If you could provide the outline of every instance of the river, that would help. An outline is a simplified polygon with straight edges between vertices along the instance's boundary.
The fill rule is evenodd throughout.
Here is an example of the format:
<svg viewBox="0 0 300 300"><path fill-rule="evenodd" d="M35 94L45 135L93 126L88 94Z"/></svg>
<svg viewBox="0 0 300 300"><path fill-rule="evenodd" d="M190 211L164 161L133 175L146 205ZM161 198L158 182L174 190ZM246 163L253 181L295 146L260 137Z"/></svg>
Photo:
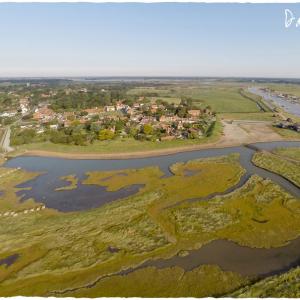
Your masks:
<svg viewBox="0 0 300 300"><path fill-rule="evenodd" d="M237 185L227 190L223 195L241 186L254 174L270 179L295 197L300 199L300 189L283 177L255 166L251 161L256 149L271 150L278 147L300 147L300 142L282 142L258 143L246 146L216 149L208 149L147 158L143 158L116 160L73 160L57 158L19 156L6 162L5 167L20 167L29 171L45 172L41 175L19 186L32 188L31 190L21 191L23 195L22 201L32 197L37 201L43 203L48 207L57 209L64 212L90 209L135 193L139 190L140 186L136 185L121 190L117 192L107 192L105 188L96 186L79 184L77 189L68 191L54 191L64 183L59 177L71 174L75 174L81 180L85 178L85 173L89 171L121 170L131 168L141 168L149 166L159 166L166 176L173 176L169 169L171 164L201 158L215 157L232 153L240 153L240 164L245 168L246 172ZM299 265L300 259L300 237L283 247L268 249L258 249L241 246L233 242L225 240L216 240L198 249L189 251L188 255L183 257L176 255L167 259L149 260L135 268L125 270L115 274L127 274L141 268L152 266L160 268L179 266L187 271L204 264L218 264L223 270L234 271L242 275L263 277L285 271L294 266Z"/></svg>
<svg viewBox="0 0 300 300"><path fill-rule="evenodd" d="M246 172L237 185L224 192L227 193L241 186L248 180L251 175L256 174L264 178L268 178L278 184L295 197L300 197L300 190L293 184L279 175L257 167L251 161L252 157L256 150L240 145L239 147L232 147L216 149L206 149L154 157L117 160L74 160L58 158L20 156L7 161L4 166L13 168L20 167L28 171L41 172L43 174L34 179L17 186L21 188L30 188L29 190L25 190L18 192L22 201L33 198L38 202L42 202L49 208L53 208L63 212L84 210L98 207L104 204L133 194L137 192L141 186L137 185L122 189L116 192L107 192L105 187L93 185L85 185L80 183L86 176L85 172L94 171L103 171L141 168L149 166L159 166L166 176L172 176L169 168L172 164L200 158L206 158L227 155L231 153L240 153L240 164L245 168ZM79 178L78 188L73 190L55 191L55 189L65 185L65 181L61 180L60 177L64 176L74 174ZM283 142L258 143L253 146L263 149L272 149L278 147L300 147L300 142Z"/></svg>
<svg viewBox="0 0 300 300"><path fill-rule="evenodd" d="M298 117L300 117L300 103L292 102L286 100L273 94L266 92L256 87L251 87L247 90L252 93L260 96L263 97L266 102L270 105L274 107L274 103L277 107L278 106L288 113L292 114Z"/></svg>

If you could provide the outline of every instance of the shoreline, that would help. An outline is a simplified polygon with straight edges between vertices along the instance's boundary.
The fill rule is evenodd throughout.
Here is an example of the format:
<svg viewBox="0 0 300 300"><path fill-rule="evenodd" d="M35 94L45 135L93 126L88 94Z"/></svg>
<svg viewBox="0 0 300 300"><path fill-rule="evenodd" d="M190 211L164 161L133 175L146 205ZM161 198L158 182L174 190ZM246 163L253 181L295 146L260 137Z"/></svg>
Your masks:
<svg viewBox="0 0 300 300"><path fill-rule="evenodd" d="M76 160L91 160L96 159L111 160L109 159L117 160L152 157L161 156L165 156L175 154L200 150L215 149L228 148L232 147L236 147L248 145L255 143L272 142L280 142L284 141L289 142L296 141L300 141L299 139L283 139L271 140L265 139L267 140L253 141L249 141L249 143L224 143L218 142L205 144L195 145L183 147L178 147L163 149L156 150L128 152L110 153L68 153L51 151L39 150L30 150L15 156L9 157L10 159L16 157L26 156L45 157L58 158Z"/></svg>
<svg viewBox="0 0 300 300"><path fill-rule="evenodd" d="M25 150L22 152L10 156L8 153L8 158L24 156L50 157L66 159L86 159L84 160L100 159L107 160L112 159L116 160L153 157L158 156L165 156L180 153L208 149L212 149L236 147L261 142L295 141L300 141L300 138L289 138L281 136L270 128L270 122L262 121L234 120L230 121L226 120L221 120L223 134L216 139L202 143L184 146L176 146L163 149L141 150L122 152L105 153L91 152L60 152L44 150Z"/></svg>

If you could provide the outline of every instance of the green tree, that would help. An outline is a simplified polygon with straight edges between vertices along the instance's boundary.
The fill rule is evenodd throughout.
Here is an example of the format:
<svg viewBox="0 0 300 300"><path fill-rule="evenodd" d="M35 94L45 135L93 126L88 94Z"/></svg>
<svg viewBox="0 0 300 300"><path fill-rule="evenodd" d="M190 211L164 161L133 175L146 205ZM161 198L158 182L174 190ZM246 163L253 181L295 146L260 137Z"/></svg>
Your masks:
<svg viewBox="0 0 300 300"><path fill-rule="evenodd" d="M147 135L152 135L153 133L153 127L149 124L145 124L144 126L143 124L142 132Z"/></svg>
<svg viewBox="0 0 300 300"><path fill-rule="evenodd" d="M113 139L115 135L113 131L108 129L103 129L101 130L100 131L98 137L98 139L103 141L104 140L109 140Z"/></svg>

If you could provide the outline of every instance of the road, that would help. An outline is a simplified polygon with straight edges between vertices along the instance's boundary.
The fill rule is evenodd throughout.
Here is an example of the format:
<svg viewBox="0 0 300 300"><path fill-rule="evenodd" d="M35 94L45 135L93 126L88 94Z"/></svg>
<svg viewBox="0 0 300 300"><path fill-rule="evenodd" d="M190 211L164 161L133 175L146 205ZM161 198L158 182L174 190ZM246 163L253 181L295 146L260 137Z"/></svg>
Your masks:
<svg viewBox="0 0 300 300"><path fill-rule="evenodd" d="M10 148L10 140L11 130L9 125L8 128L7 126L1 140L0 145L1 150L6 153L9 152L13 151L14 150L11 146Z"/></svg>

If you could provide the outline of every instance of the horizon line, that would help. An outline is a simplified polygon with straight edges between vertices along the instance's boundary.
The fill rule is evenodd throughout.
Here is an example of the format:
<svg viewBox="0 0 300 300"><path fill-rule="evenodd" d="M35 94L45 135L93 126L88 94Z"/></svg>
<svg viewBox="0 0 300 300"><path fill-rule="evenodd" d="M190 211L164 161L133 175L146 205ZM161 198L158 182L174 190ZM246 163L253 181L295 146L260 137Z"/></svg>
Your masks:
<svg viewBox="0 0 300 300"><path fill-rule="evenodd" d="M198 79L277 79L275 80L283 79L296 80L300 80L300 77L279 77L259 76L209 76L181 75L183 76L177 75L152 75L154 76L146 75L83 75L79 76L79 75L74 76L70 75L58 75L52 76L54 75L44 76L45 75L39 76L19 76L0 76L0 80L13 79L77 79L90 78L88 79L97 78L148 78L146 79L156 78L169 79L167 78Z"/></svg>

